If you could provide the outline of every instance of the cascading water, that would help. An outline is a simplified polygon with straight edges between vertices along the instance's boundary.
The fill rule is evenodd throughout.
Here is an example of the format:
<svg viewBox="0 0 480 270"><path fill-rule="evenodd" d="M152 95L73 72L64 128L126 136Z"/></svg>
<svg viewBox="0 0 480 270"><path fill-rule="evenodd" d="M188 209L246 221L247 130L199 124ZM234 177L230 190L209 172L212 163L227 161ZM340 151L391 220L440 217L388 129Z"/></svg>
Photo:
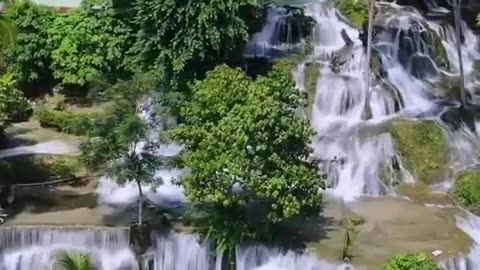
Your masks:
<svg viewBox="0 0 480 270"><path fill-rule="evenodd" d="M57 227L37 226L35 227L0 227L0 270L21 270L44 269L51 269L61 252L79 252L86 253L92 256L96 266L101 270L138 270L138 265L135 256L129 247L129 230L120 228Z"/></svg>
<svg viewBox="0 0 480 270"><path fill-rule="evenodd" d="M387 116L395 112L395 99L378 85L371 85L371 89L365 89L365 56L364 49L360 41L356 39L359 30L354 29L338 18L335 11L330 2L323 2L309 7L309 14L316 20L317 24L314 32L315 58L320 64L321 68L312 115L312 125L318 135L314 139L313 146L315 150L314 155L319 159L328 176L327 187L337 196L349 201L353 200L363 195L378 196L392 191L395 180L396 170L404 172L396 158L391 139L383 128L375 129L374 126L382 127L393 118ZM336 58L343 58L345 63L340 69L338 73L331 70L325 60L334 53L343 54ZM345 50L345 44L341 35L343 29L349 37L355 40L350 50ZM365 120L368 115L368 107L371 113L371 119ZM365 105L368 96L369 104Z"/></svg>
<svg viewBox="0 0 480 270"><path fill-rule="evenodd" d="M249 43L244 53L244 57L248 58L263 57L272 57L280 53L292 51L301 47L302 29L301 25L286 8L282 8L270 7L267 11L266 25L262 29L262 31L254 35L252 39Z"/></svg>
<svg viewBox="0 0 480 270"><path fill-rule="evenodd" d="M312 256L295 253L294 251L285 251L275 248L271 248L261 245L253 245L243 246L239 245L236 249L236 270L315 270L319 269L324 270L355 270L351 265L344 264L338 265L331 264L316 257Z"/></svg>
<svg viewBox="0 0 480 270"><path fill-rule="evenodd" d="M144 256L143 265L145 270L208 270L213 269L214 264L214 258L211 253L211 249L209 245L200 243L198 238L192 235L178 234L170 234L166 236L159 235L154 237L153 242L153 247L150 248Z"/></svg>

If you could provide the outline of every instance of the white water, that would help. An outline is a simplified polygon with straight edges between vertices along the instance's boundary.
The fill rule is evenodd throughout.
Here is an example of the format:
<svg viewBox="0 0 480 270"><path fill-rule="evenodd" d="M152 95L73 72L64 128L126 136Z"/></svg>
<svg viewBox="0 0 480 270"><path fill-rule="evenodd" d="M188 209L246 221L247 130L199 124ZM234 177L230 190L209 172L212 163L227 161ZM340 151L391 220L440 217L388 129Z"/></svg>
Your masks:
<svg viewBox="0 0 480 270"><path fill-rule="evenodd" d="M293 17L289 14L288 14L286 9L272 7L267 10L266 23L260 32L255 34L249 43L244 53L244 57L250 58L253 57L272 57L276 52L288 51L300 48L300 39L297 41L294 40L294 30L298 36L301 32L300 25L292 20L288 20Z"/></svg>
<svg viewBox="0 0 480 270"><path fill-rule="evenodd" d="M365 89L365 52L358 37L358 30L352 28L337 17L334 9L326 2L310 6L307 13L314 17L317 23L315 30L315 59L321 63L320 77L317 83L317 90L312 115L312 126L317 133L313 143L314 155L321 160L326 161L323 168L328 173L327 186L331 193L348 201L354 200L361 196L376 196L393 192L394 178L395 173L392 168L392 161L395 155L391 139L388 133L384 133L390 122L401 115L395 115L395 99L391 94L383 90L376 82L372 82L370 89ZM350 60L341 68L339 73L332 72L325 61L332 53L341 49L345 45L340 33L343 28L354 41L353 49ZM404 72L397 72L396 77L400 76L399 81L409 81L411 76ZM413 100L417 97L412 94L413 90L406 88L405 92L400 93ZM365 107L370 108L372 117L370 120L365 120ZM403 181L413 181L407 172L402 169L400 175L405 175ZM424 99L418 98L420 105L429 104ZM336 162L328 162L342 159L344 164ZM365 105L368 96L369 102L367 107ZM401 113L405 115L412 114L405 112Z"/></svg>
<svg viewBox="0 0 480 270"><path fill-rule="evenodd" d="M128 230L120 228L90 228L60 227L62 228L38 226L36 227L0 227L0 270L18 270L51 269L59 255L64 251L86 253L92 256L95 263L99 270L138 270L138 265L134 255L129 247L129 234Z"/></svg>
<svg viewBox="0 0 480 270"><path fill-rule="evenodd" d="M275 248L271 248L261 245L250 245L246 246L237 246L236 251L236 270L355 270L352 266L347 264L335 265L322 260L316 257L305 254L305 255L296 253L290 250L284 251Z"/></svg>
<svg viewBox="0 0 480 270"><path fill-rule="evenodd" d="M28 146L23 146L1 150L0 151L0 159L10 157L24 155L44 154L61 155L74 154L79 150L74 146L61 141L48 141L50 142L39 143L34 145Z"/></svg>
<svg viewBox="0 0 480 270"><path fill-rule="evenodd" d="M209 270L213 268L214 262L209 244L200 244L198 237L182 234L170 234L167 236L155 236L153 245L144 256L144 262L143 260L144 269L153 270Z"/></svg>

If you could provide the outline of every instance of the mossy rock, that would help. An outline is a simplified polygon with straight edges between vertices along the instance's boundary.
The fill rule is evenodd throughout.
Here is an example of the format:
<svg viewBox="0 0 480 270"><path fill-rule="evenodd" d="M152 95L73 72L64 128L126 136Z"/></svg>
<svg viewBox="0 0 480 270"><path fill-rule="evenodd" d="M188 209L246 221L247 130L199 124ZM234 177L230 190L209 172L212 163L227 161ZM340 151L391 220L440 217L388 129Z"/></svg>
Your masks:
<svg viewBox="0 0 480 270"><path fill-rule="evenodd" d="M453 188L451 192L458 203L462 206L473 212L478 215L480 212L480 171L469 171L461 174L457 179Z"/></svg>
<svg viewBox="0 0 480 270"><path fill-rule="evenodd" d="M450 172L448 165L449 156L448 151L448 144L445 136L441 128L433 121L414 121L400 120L392 123L391 130L395 146L400 155L404 165L410 171L417 181L421 181L425 183L431 183L444 180Z"/></svg>
<svg viewBox="0 0 480 270"><path fill-rule="evenodd" d="M344 16L352 23L357 27L361 28L365 20L368 20L368 7L366 1L360 0L336 0L336 6L339 12Z"/></svg>
<svg viewBox="0 0 480 270"><path fill-rule="evenodd" d="M317 86L317 82L321 74L320 73L320 65L317 63L307 63L305 69L305 88L307 96L307 101L308 101L306 109L306 113L309 118L311 117L312 111L315 101L316 92Z"/></svg>
<svg viewBox="0 0 480 270"><path fill-rule="evenodd" d="M416 254L418 255L411 254L406 255L400 255L396 256L389 261L383 268L385 270L442 270L437 264L433 257L423 254Z"/></svg>

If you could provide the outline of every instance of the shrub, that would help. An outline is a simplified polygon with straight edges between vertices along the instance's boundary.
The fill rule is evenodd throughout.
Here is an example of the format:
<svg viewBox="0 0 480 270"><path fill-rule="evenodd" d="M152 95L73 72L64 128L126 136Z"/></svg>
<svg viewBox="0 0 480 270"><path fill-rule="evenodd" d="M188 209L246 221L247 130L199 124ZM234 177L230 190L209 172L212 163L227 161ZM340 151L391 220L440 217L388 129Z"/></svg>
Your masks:
<svg viewBox="0 0 480 270"><path fill-rule="evenodd" d="M11 75L7 74L0 78L0 126L5 126L13 122L18 122L23 121L29 118L32 112L31 107L28 101L24 96L22 92L13 87L14 83Z"/></svg>
<svg viewBox="0 0 480 270"><path fill-rule="evenodd" d="M45 108L39 108L36 113L36 116L39 121L41 126L44 127L53 128L61 132L67 133L75 135L86 135L88 131L92 129L96 122L98 115L91 113L87 113L83 114L66 111L49 110Z"/></svg>
<svg viewBox="0 0 480 270"><path fill-rule="evenodd" d="M399 255L393 258L384 266L383 270L442 270L437 264L434 259L426 255L422 254L414 255L411 254L407 255Z"/></svg>

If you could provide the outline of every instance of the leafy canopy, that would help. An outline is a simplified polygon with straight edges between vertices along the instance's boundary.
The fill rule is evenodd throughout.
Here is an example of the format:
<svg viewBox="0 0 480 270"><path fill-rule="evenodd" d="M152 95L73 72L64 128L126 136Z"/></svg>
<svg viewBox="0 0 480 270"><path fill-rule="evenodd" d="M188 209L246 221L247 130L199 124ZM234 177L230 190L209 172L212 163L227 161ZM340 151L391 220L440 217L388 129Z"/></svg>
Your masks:
<svg viewBox="0 0 480 270"><path fill-rule="evenodd" d="M32 84L52 80L50 67L51 61L51 49L48 43L48 35L47 31L54 17L53 12L46 7L35 4L30 1L15 1L13 5L7 9L5 17L16 27L17 34L15 46L11 46L7 52L8 63L14 71L17 79L20 83L28 83Z"/></svg>
<svg viewBox="0 0 480 270"><path fill-rule="evenodd" d="M258 4L258 0L212 0L190 1L166 0L138 0L133 5L134 13L134 23L138 29L137 41L134 49L139 57L136 61L144 67L162 66L175 73L183 70L188 62L193 59L215 60L231 50L237 45L248 40L249 34L249 28L245 18L251 15Z"/></svg>
<svg viewBox="0 0 480 270"><path fill-rule="evenodd" d="M168 133L170 138L186 145L186 151L182 159L185 166L192 169L192 174L185 178L182 183L190 200L199 204L216 206L233 211L258 204L266 208L267 223L277 223L304 213L317 213L321 204L321 194L322 182L316 171L315 166L306 161L311 150L308 145L312 131L307 121L296 116L295 109L304 105L305 101L294 86L288 72L277 67L266 77L262 77L252 80L241 71L222 65L208 73L204 81L197 81L195 85L192 100L181 112L186 123ZM232 227L212 219L212 225L219 235L236 235L243 230L237 226L238 232ZM221 229L234 229L227 233Z"/></svg>
<svg viewBox="0 0 480 270"><path fill-rule="evenodd" d="M49 29L50 42L53 47L52 56L53 61L51 67L55 78L66 84L84 85L96 79L101 76L111 76L111 74L122 70L123 59L126 52L130 45L129 42L130 29L119 20L114 17L113 10L110 5L105 2L98 1L100 5L96 5L91 1L86 1L78 11L72 14L57 16Z"/></svg>
<svg viewBox="0 0 480 270"><path fill-rule="evenodd" d="M384 266L383 270L441 270L441 269L432 258L423 254L415 255L409 254L411 255L401 255L397 256L392 259Z"/></svg>

